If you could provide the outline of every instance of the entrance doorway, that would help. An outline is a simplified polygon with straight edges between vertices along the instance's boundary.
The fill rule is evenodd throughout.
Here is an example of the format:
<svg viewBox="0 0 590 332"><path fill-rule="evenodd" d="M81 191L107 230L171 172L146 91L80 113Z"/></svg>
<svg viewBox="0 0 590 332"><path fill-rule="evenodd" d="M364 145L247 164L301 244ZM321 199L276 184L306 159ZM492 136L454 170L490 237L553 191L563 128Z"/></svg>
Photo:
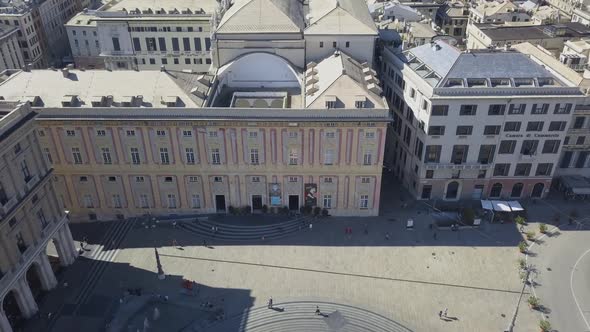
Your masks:
<svg viewBox="0 0 590 332"><path fill-rule="evenodd" d="M262 210L263 203L262 202L262 196L260 195L253 195L252 198L252 209L256 211L257 210Z"/></svg>
<svg viewBox="0 0 590 332"><path fill-rule="evenodd" d="M452 182L451 182L447 185L447 189L445 199L449 200L458 198L459 187L459 183L455 181Z"/></svg>
<svg viewBox="0 0 590 332"><path fill-rule="evenodd" d="M226 207L225 196L223 195L216 195L215 197L216 207L216 211L219 212L226 212Z"/></svg>
<svg viewBox="0 0 590 332"><path fill-rule="evenodd" d="M475 185L472 194L472 199L476 200L480 200L482 197L483 193L484 185Z"/></svg>
<svg viewBox="0 0 590 332"><path fill-rule="evenodd" d="M289 206L289 210L293 210L297 211L299 208L299 196L297 195L289 195L288 198Z"/></svg>
<svg viewBox="0 0 590 332"><path fill-rule="evenodd" d="M544 184L542 183L538 183L534 185L531 195L532 198L541 198L542 195L544 190Z"/></svg>

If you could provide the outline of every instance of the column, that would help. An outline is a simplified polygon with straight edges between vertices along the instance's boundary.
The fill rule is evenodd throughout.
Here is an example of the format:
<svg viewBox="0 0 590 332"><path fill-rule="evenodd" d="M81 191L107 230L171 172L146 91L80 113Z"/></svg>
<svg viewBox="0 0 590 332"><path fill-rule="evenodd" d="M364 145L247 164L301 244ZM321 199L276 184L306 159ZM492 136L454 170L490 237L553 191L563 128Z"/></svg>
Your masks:
<svg viewBox="0 0 590 332"><path fill-rule="evenodd" d="M8 171L11 184L15 193L18 193L18 198L20 199L25 196L24 195L24 183L20 185L17 185L16 181L19 177L16 176L14 170L11 165L15 164L10 160L8 160L8 153L3 156L5 164L6 164L6 168Z"/></svg>
<svg viewBox="0 0 590 332"><path fill-rule="evenodd" d="M11 326L3 310L0 307L0 331L5 332L11 332L13 331Z"/></svg>
<svg viewBox="0 0 590 332"><path fill-rule="evenodd" d="M157 176L153 174L152 173L149 177L151 182L151 187L152 195L154 202L154 206L151 208L155 209L153 210L162 209L162 202L160 196L158 180Z"/></svg>
<svg viewBox="0 0 590 332"><path fill-rule="evenodd" d="M67 245L70 249L71 254L73 259L72 258L72 263L78 256L78 252L75 246L75 243L73 237L69 228L69 224L65 223L63 226L61 231L65 240Z"/></svg>
<svg viewBox="0 0 590 332"><path fill-rule="evenodd" d="M67 241L63 235L63 232L60 230L54 234L54 243L59 255L60 261L61 266L67 266L73 263L74 259L70 246L67 243Z"/></svg>
<svg viewBox="0 0 590 332"><path fill-rule="evenodd" d="M58 198L57 197L55 185L54 184L52 179L45 188L46 192L48 191L49 200L50 200L49 204L53 210L54 215L55 219L55 222L58 222L64 213ZM63 193L66 194L68 193Z"/></svg>
<svg viewBox="0 0 590 332"><path fill-rule="evenodd" d="M43 251L38 257L39 269L40 277L42 284L43 289L47 291L52 289L56 287L58 282L57 281L54 274L45 251Z"/></svg>
<svg viewBox="0 0 590 332"><path fill-rule="evenodd" d="M185 183L186 179L184 175L180 175L176 176L177 186L177 187L179 194L179 198L180 202L179 207L182 208L187 209L191 207L187 197L187 192L186 185Z"/></svg>
<svg viewBox="0 0 590 332"><path fill-rule="evenodd" d="M24 274L17 283L15 291L17 302L22 313L25 318L30 318L38 311L38 307L28 284L26 280L26 276Z"/></svg>

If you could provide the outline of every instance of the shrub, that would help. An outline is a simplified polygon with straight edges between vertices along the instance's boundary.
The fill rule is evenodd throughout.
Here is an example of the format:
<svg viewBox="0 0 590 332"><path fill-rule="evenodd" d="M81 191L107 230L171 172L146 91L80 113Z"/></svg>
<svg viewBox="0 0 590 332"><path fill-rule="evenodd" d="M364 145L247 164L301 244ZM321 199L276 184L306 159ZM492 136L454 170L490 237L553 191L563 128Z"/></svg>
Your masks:
<svg viewBox="0 0 590 332"><path fill-rule="evenodd" d="M526 260L523 258L519 258L518 261L518 265L520 269L524 270L526 267Z"/></svg>
<svg viewBox="0 0 590 332"><path fill-rule="evenodd" d="M530 296L527 301L531 308L535 309L539 307L540 303L540 302L539 298L534 296Z"/></svg>
<svg viewBox="0 0 590 332"><path fill-rule="evenodd" d="M323 217L327 217L329 214L329 213L328 209L324 208L323 208L321 212L321 214Z"/></svg>
<svg viewBox="0 0 590 332"><path fill-rule="evenodd" d="M314 216L318 216L321 212L321 208L317 206L315 208L314 206L313 212Z"/></svg>
<svg viewBox="0 0 590 332"><path fill-rule="evenodd" d="M525 241L521 241L518 245L518 247L521 253L526 253L526 252L528 245Z"/></svg>
<svg viewBox="0 0 590 332"><path fill-rule="evenodd" d="M267 213L268 211L268 207L267 205L263 205L262 207L262 211L263 213Z"/></svg>
<svg viewBox="0 0 590 332"><path fill-rule="evenodd" d="M535 237L535 232L533 231L528 231L524 234L526 234L526 237L529 241L533 241Z"/></svg>
<svg viewBox="0 0 590 332"><path fill-rule="evenodd" d="M539 326L542 332L547 332L551 331L551 325L549 321L544 319L540 321Z"/></svg>
<svg viewBox="0 0 590 332"><path fill-rule="evenodd" d="M228 208L228 212L233 215L237 214L236 208L230 205Z"/></svg>
<svg viewBox="0 0 590 332"><path fill-rule="evenodd" d="M543 223L542 223L540 224L539 225L539 229L540 233L541 233L545 234L547 231L547 225Z"/></svg>
<svg viewBox="0 0 590 332"><path fill-rule="evenodd" d="M462 212L462 222L467 225L473 225L475 217L475 212L473 209L469 208L465 208Z"/></svg>
<svg viewBox="0 0 590 332"><path fill-rule="evenodd" d="M246 206L241 207L241 213L244 215L250 214L251 212L252 211L250 206L246 205Z"/></svg>
<svg viewBox="0 0 590 332"><path fill-rule="evenodd" d="M302 214L307 215L311 214L312 210L312 207L310 206L304 205L306 206L302 206L300 210Z"/></svg>
<svg viewBox="0 0 590 332"><path fill-rule="evenodd" d="M515 219L515 222L520 225L524 225L526 224L526 220L525 218L521 216L517 216Z"/></svg>

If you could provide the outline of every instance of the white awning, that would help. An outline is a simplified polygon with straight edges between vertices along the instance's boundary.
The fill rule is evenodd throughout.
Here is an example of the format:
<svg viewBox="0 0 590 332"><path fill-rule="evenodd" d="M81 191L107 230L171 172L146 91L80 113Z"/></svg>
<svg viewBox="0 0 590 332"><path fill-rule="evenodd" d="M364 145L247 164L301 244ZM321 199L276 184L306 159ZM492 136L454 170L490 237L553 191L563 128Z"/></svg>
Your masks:
<svg viewBox="0 0 590 332"><path fill-rule="evenodd" d="M505 212L510 212L512 211L510 207L507 202L503 201L492 201L492 203L494 207L494 211Z"/></svg>
<svg viewBox="0 0 590 332"><path fill-rule="evenodd" d="M510 207L510 209L514 212L520 211L524 211L524 209L520 204L518 201L509 201L507 202Z"/></svg>
<svg viewBox="0 0 590 332"><path fill-rule="evenodd" d="M493 210L493 206L491 201L487 200L481 200L481 204L483 209L486 210Z"/></svg>

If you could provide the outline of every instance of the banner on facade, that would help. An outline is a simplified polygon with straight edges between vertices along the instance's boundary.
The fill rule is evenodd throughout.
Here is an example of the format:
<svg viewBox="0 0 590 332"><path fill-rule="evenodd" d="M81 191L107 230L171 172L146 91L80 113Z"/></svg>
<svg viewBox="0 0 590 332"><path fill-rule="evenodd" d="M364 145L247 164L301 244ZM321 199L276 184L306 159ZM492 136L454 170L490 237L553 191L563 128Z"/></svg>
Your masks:
<svg viewBox="0 0 590 332"><path fill-rule="evenodd" d="M270 202L271 206L280 206L282 205L281 194L281 190L280 183L271 183L270 186L270 194L269 192Z"/></svg>
<svg viewBox="0 0 590 332"><path fill-rule="evenodd" d="M305 194L305 205L308 206L312 207L317 205L317 184L313 183L306 183L308 184L304 184Z"/></svg>

